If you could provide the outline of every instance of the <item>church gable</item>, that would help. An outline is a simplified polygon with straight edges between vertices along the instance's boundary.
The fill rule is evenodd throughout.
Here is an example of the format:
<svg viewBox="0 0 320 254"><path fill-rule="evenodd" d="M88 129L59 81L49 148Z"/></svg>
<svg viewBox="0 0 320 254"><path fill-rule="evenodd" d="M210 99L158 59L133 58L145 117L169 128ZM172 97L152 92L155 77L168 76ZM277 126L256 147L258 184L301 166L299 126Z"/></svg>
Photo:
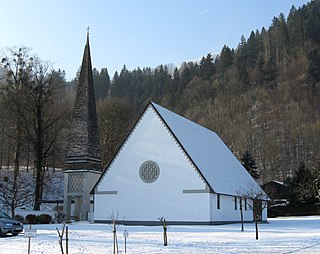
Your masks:
<svg viewBox="0 0 320 254"><path fill-rule="evenodd" d="M157 220L157 217L165 216L170 214L171 220L187 220L191 218L196 218L208 220L208 213L209 209L205 209L201 216L197 207L209 207L208 201L210 188L194 166L169 130L163 122L151 104L147 108L112 162L96 186L94 191L97 208L95 211L95 220L101 218L105 218L105 214L100 213L99 204L105 203L109 212L114 211L119 211L122 216L126 216L126 220L147 220L152 221ZM195 206L187 213L184 212L185 208L190 206L191 201ZM179 218L171 218L179 210ZM144 211L143 219L140 215L141 211ZM134 205L131 203L134 199Z"/></svg>
<svg viewBox="0 0 320 254"><path fill-rule="evenodd" d="M198 174L196 169L175 138L167 128L151 105L149 105L124 143L100 180L95 189L99 191L106 187L109 189L110 185L105 186L104 181L111 182L118 180L124 183L128 183L129 179L132 178L140 181L142 179L137 179L139 176L139 171L132 168L139 169L141 165L149 160L154 162L161 161L161 165L169 165L173 167L176 163L178 168L183 164L189 168L192 168L192 175L197 177L197 181L201 182L202 185L206 181ZM121 172L118 168L120 164L127 169L123 171L126 175L120 176ZM173 177L176 173L175 168L170 168L170 175ZM187 177L182 175L181 178ZM161 172L159 177L161 180Z"/></svg>

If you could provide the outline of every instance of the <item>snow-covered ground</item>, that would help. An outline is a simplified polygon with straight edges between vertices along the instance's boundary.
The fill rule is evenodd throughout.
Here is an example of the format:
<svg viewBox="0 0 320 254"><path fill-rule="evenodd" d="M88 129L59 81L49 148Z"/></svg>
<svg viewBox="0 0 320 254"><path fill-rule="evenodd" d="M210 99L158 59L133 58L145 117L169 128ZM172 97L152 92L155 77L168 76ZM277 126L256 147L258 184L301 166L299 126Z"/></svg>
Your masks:
<svg viewBox="0 0 320 254"><path fill-rule="evenodd" d="M216 226L169 226L168 231L168 246L164 247L162 241L162 227L119 226L117 231L119 246L119 253L124 253L124 242L123 231L126 230L130 233L127 239L127 253L182 253L186 254L205 253L320 253L320 216L311 216L309 217L291 217L270 219L268 224L259 225L259 240L255 240L255 235L254 224L245 224L245 232L240 232L241 225L237 224ZM107 224L93 224L82 222L69 224L69 253L90 253L94 254L103 253L113 253L112 244L113 243L111 226ZM61 253L56 228L61 229L61 224L51 224L49 225L34 225L33 228L37 230L37 238L31 238L31 253L35 253L56 254ZM16 237L7 236L5 237L0 237L0 253L20 254L27 253L28 245L28 238L24 238L23 233Z"/></svg>

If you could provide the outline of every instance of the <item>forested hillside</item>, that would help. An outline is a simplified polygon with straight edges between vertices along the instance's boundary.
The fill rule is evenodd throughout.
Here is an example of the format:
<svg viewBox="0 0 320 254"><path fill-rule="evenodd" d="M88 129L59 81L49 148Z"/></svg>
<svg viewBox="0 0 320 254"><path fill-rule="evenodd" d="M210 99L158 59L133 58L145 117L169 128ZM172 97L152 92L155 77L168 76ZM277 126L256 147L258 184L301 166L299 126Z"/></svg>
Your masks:
<svg viewBox="0 0 320 254"><path fill-rule="evenodd" d="M170 65L160 65L156 68L147 67L128 70L125 66L111 78L106 68L93 70L99 122L103 162L105 167L150 99L216 132L239 158L248 155L252 156L258 169L261 184L270 180L283 180L294 173L302 163L309 169L320 168L320 0L315 0L299 8L292 7L287 18L282 14L272 19L268 28L258 28L250 34L249 38L242 37L236 48L229 48L226 44L217 56L206 55L198 62L186 62L177 67ZM67 138L68 118L71 114L77 79L65 83L65 73L53 70L38 58L33 56L27 48L14 48L2 57L1 66L4 73L0 80L1 85L0 94L0 169L14 167L14 181L18 176L19 166L25 166L26 170L35 169L37 181L37 192L40 200L45 176L45 167L63 167Z"/></svg>
<svg viewBox="0 0 320 254"><path fill-rule="evenodd" d="M106 69L94 72L96 91L105 91L98 94L98 109L106 113L101 114L100 121L102 128L102 143L104 154L104 163L108 161L132 124L132 115L137 116L148 102L152 100L218 133L239 159L246 150L254 157L260 173L260 181L265 182L269 180L283 180L298 168L299 162L303 162L311 168L319 165L320 159L320 1L316 0L299 8L292 7L287 18L282 14L273 18L270 27L251 32L249 38L242 37L237 47L233 49L225 45L218 56L214 58L209 54L199 62L185 62L178 68L162 65L154 69L148 67L131 71L124 66L120 73L116 72L111 81ZM125 124L115 141L109 141L112 128L110 119L114 119ZM113 110L118 107L118 114ZM115 102L120 98L120 103ZM119 107L126 109L121 111Z"/></svg>

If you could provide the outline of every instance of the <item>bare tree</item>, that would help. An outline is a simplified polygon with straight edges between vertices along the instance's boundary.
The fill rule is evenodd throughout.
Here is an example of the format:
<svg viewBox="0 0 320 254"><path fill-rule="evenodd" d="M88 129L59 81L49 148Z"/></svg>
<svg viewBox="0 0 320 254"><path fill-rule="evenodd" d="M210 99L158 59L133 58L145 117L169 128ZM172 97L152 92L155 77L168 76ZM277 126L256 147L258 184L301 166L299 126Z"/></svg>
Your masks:
<svg viewBox="0 0 320 254"><path fill-rule="evenodd" d="M32 180L32 176L29 174L24 174L20 173L15 180L7 170L6 175L1 173L0 177L2 178L0 182L0 201L5 205L9 207L11 211L11 217L14 218L15 214L15 209L24 205L31 202L33 197L34 191L34 185Z"/></svg>
<svg viewBox="0 0 320 254"><path fill-rule="evenodd" d="M14 146L14 160L13 183L13 189L17 189L17 180L19 172L21 147L23 141L22 114L23 116L24 107L22 100L28 84L31 82L32 70L34 63L33 57L30 57L28 48L22 47L24 48L10 48L3 52L3 56L1 62L1 67L3 67L5 76L1 86L1 93L2 97L1 106L7 121L6 122L7 125L5 129L7 136L11 139Z"/></svg>
<svg viewBox="0 0 320 254"><path fill-rule="evenodd" d="M5 130L7 135L13 140L14 148L14 161L13 184L16 185L20 164L21 147L23 143L31 143L33 149L36 181L34 209L39 211L42 197L42 193L44 178L44 167L49 156L53 154L55 150L55 143L64 127L65 121L69 107L65 106L66 101L63 96L64 80L64 73L54 71L49 64L42 61L37 57L30 57L28 48L14 49L8 50L8 55L5 51L0 65L5 69L6 78L2 86L2 98L1 102L8 120ZM15 185L12 189L16 189Z"/></svg>
<svg viewBox="0 0 320 254"><path fill-rule="evenodd" d="M111 227L112 227L113 243L113 252L114 254L118 253L119 250L118 249L117 231L117 226L118 228L117 222L118 224L119 210L115 216L114 212L113 211L110 217L110 218L112 222Z"/></svg>
<svg viewBox="0 0 320 254"><path fill-rule="evenodd" d="M99 132L101 137L102 157L103 163L104 165L108 164L116 152L118 148L130 129L134 118L134 112L131 105L125 100L117 98L109 98L104 100L97 103L97 112L99 127Z"/></svg>
<svg viewBox="0 0 320 254"><path fill-rule="evenodd" d="M269 201L269 197L265 194L261 188L256 188L259 186L254 186L250 185L246 190L240 189L238 192L239 195L247 200L247 205L250 210L252 210L253 214L253 218L255 225L256 235L256 239L257 241L259 237L258 226L258 222L261 221L262 217L262 212L266 207L267 209L267 201Z"/></svg>
<svg viewBox="0 0 320 254"><path fill-rule="evenodd" d="M44 170L46 159L54 153L55 144L64 127L64 123L68 115L69 111L65 101L61 97L61 91L64 87L64 77L62 73L53 71L49 65L36 58L33 73L33 78L24 97L24 101L26 112L23 116L24 125L29 139L33 145L36 182L34 209L39 211L42 197L44 180Z"/></svg>

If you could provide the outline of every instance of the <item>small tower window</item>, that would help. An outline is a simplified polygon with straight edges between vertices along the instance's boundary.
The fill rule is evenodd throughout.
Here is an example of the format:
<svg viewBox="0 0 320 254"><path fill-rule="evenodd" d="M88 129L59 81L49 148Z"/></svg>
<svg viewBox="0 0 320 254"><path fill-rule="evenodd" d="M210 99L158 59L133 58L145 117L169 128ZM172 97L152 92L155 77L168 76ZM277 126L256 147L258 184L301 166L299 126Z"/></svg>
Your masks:
<svg viewBox="0 0 320 254"><path fill-rule="evenodd" d="M220 209L220 194L217 194L217 209Z"/></svg>

